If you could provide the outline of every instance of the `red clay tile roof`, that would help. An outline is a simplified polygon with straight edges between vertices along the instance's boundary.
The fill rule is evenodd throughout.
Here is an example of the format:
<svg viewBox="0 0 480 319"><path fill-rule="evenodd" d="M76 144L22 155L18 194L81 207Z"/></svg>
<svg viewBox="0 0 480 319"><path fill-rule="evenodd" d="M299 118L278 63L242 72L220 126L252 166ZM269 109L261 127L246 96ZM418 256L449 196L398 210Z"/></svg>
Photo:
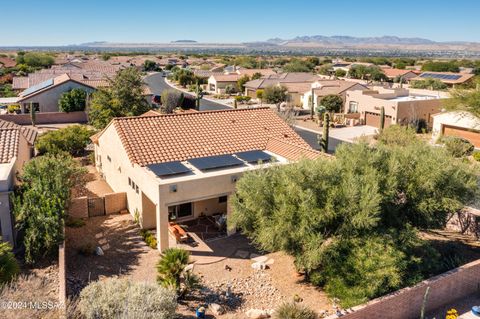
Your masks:
<svg viewBox="0 0 480 319"><path fill-rule="evenodd" d="M308 148L297 145L292 143L288 141L275 138L272 138L267 142L266 149L267 150L290 160L295 161L299 160L303 158L310 159L315 159L322 155L325 156L330 156L330 155L318 152L309 147Z"/></svg>
<svg viewBox="0 0 480 319"><path fill-rule="evenodd" d="M15 129L20 130L22 134L23 134L27 141L30 145L33 145L37 136L38 132L33 128L26 126L21 126L9 121L1 120L0 121L0 130L11 129Z"/></svg>
<svg viewBox="0 0 480 319"><path fill-rule="evenodd" d="M384 72L387 77L392 78L399 76L402 76L408 73L412 73L412 76L415 76L415 72L414 74L413 71L404 69L386 68L382 70L384 71Z"/></svg>
<svg viewBox="0 0 480 319"><path fill-rule="evenodd" d="M17 156L18 152L18 146L20 135L20 131L16 129L0 129L0 163L6 163L10 162L13 157Z"/></svg>
<svg viewBox="0 0 480 319"><path fill-rule="evenodd" d="M0 67L2 64L5 68L9 68L14 67L16 66L16 62L15 60L8 57L0 57Z"/></svg>
<svg viewBox="0 0 480 319"><path fill-rule="evenodd" d="M212 111L151 116L116 118L109 124L114 126L122 142L130 161L142 166L154 163L178 161L207 156L219 155L252 150L266 150L270 140L274 139L281 142L270 142L271 148L275 148L289 159L297 159L299 153L305 153L307 157L313 156L316 152L272 110L267 108L257 108L255 109L247 109ZM288 151L289 147L297 149ZM282 141L287 143L279 146Z"/></svg>

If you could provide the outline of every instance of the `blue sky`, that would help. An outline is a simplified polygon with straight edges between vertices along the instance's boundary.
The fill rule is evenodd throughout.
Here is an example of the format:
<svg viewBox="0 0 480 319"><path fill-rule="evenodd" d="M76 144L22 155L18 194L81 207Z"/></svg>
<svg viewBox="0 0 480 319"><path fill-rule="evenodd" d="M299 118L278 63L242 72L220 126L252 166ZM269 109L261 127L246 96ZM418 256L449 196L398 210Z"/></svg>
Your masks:
<svg viewBox="0 0 480 319"><path fill-rule="evenodd" d="M153 1L141 0L134 1L88 0L79 1L63 0L33 0L11 1L2 0L0 4L0 46L27 45L61 45L97 41L122 42L167 42L180 39L190 39L202 42L234 42L265 40L272 37L290 38L300 35L336 35L371 36L394 35L404 37L420 37L440 41L480 41L480 0L438 0L368 1L342 1L298 0L286 1L238 0L234 1L222 0L197 1L189 0L172 1L162 0Z"/></svg>

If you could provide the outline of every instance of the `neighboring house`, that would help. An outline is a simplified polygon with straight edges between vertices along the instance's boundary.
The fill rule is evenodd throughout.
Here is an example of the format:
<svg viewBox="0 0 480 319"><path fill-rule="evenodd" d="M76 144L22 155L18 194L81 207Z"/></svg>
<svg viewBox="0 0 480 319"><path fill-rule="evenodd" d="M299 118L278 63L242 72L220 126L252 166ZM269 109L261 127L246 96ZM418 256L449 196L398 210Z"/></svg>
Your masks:
<svg viewBox="0 0 480 319"><path fill-rule="evenodd" d="M16 66L16 61L14 59L7 57L0 57L0 68L4 67L5 68L11 68Z"/></svg>
<svg viewBox="0 0 480 319"><path fill-rule="evenodd" d="M312 83L320 79L320 77L312 73L300 72L293 72L289 73L272 74L259 79L248 81L245 85L245 95L256 98L256 92L259 90L264 90L266 87L280 85L285 86L289 95L288 101L297 107L302 105L301 97L305 91L309 89Z"/></svg>
<svg viewBox="0 0 480 319"><path fill-rule="evenodd" d="M58 102L62 94L76 88L82 89L91 94L96 89L94 87L73 79L68 74L64 74L51 79L47 80L36 85L32 86L20 93L18 102L21 107L21 113L30 113L30 106L32 105L37 112L59 112Z"/></svg>
<svg viewBox="0 0 480 319"><path fill-rule="evenodd" d="M240 74L242 76L246 75L250 77L251 78L254 74L258 73L261 74L262 77L266 77L268 76L275 75L276 73L274 70L270 69L249 69L239 68L236 73Z"/></svg>
<svg viewBox="0 0 480 319"><path fill-rule="evenodd" d="M208 79L207 90L216 94L222 94L226 93L227 87L231 87L233 90L238 91L237 82L241 76L235 73L231 74L211 75Z"/></svg>
<svg viewBox="0 0 480 319"><path fill-rule="evenodd" d="M0 120L0 236L3 241L9 241L13 246L15 237L14 228L13 217L11 213L10 196L17 181L15 176L21 172L23 165L33 156L33 147L37 134L34 129L17 125L11 122Z"/></svg>
<svg viewBox="0 0 480 319"><path fill-rule="evenodd" d="M163 250L169 247L169 221L181 223L208 216L220 216L227 219L231 211L229 197L234 193L236 182L244 172L257 169L266 165L279 165L298 160L303 157L313 159L323 155L313 149L271 109L266 108L245 109L181 113L177 114L114 118L104 130L92 137L95 147L95 155L96 167L115 192L127 192L128 210L133 215L138 214L142 228L156 229L158 248ZM235 232L229 228L228 233ZM265 164L260 165L259 160Z"/></svg>
<svg viewBox="0 0 480 319"><path fill-rule="evenodd" d="M440 80L440 81L449 86L452 87L459 84L464 84L472 80L474 74L459 73L445 72L432 72L428 71L422 73L416 77L410 79L410 81L415 81L428 79L428 78Z"/></svg>
<svg viewBox="0 0 480 319"><path fill-rule="evenodd" d="M432 139L434 143L442 136L454 136L463 138L469 140L476 148L480 148L480 119L468 112L444 112L434 115L433 116L433 120Z"/></svg>
<svg viewBox="0 0 480 319"><path fill-rule="evenodd" d="M319 106L322 98L328 95L336 95L340 96L345 103L347 91L362 90L366 90L369 88L362 84L356 82L339 80L320 80L313 83L309 89L304 91L301 99L302 105L304 109L311 109L311 101L312 91L314 98L313 102L315 107ZM341 112L345 112L342 109Z"/></svg>
<svg viewBox="0 0 480 319"><path fill-rule="evenodd" d="M428 127L432 127L433 123L432 115L440 112L441 108L441 98L437 96L413 94L406 89L399 88L395 89L379 89L378 90L348 91L346 95L345 113L356 113L362 123L370 126L379 127L380 123L380 119L381 107L384 107L385 113L385 125L386 127L392 124L406 124L420 120L424 120Z"/></svg>
<svg viewBox="0 0 480 319"><path fill-rule="evenodd" d="M382 70L385 74L388 79L392 81L400 77L403 78L404 82L408 82L413 78L417 77L417 74L410 70L397 69L393 68L383 68Z"/></svg>

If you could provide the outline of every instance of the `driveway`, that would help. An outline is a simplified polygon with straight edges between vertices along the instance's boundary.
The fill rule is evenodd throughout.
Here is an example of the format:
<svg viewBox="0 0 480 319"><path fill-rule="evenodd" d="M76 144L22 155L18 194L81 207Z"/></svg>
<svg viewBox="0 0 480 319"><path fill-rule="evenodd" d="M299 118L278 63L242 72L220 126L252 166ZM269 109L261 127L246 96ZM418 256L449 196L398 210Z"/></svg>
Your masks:
<svg viewBox="0 0 480 319"><path fill-rule="evenodd" d="M148 75L144 78L144 82L148 85L153 94L157 95L161 95L162 91L170 89L171 90L176 88L173 88L166 83L164 78L161 73L153 73ZM218 103L204 99L201 100L200 109L201 111L212 110L217 110L230 109L228 106Z"/></svg>
<svg viewBox="0 0 480 319"><path fill-rule="evenodd" d="M329 132L329 152L333 153L338 146L343 143L354 143L360 138L364 136L368 138L371 137L377 133L378 129L374 127L368 126L356 126L352 127L331 128ZM309 128L298 125L295 125L295 131L313 148L319 150L318 136L322 134L322 128Z"/></svg>

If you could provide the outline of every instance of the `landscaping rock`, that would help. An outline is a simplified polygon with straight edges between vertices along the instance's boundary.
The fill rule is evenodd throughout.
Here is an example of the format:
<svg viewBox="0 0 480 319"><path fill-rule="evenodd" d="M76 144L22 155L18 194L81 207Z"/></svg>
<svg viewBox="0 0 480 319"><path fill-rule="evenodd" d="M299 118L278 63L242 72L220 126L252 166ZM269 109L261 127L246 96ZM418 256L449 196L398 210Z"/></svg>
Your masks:
<svg viewBox="0 0 480 319"><path fill-rule="evenodd" d="M209 311L214 315L217 316L221 315L225 313L225 309L220 305L216 303L210 303L208 307Z"/></svg>
<svg viewBox="0 0 480 319"><path fill-rule="evenodd" d="M255 319L259 319L270 318L270 312L265 310L257 309L250 309L245 313L248 318Z"/></svg>
<svg viewBox="0 0 480 319"><path fill-rule="evenodd" d="M252 264L251 267L256 270L264 270L268 268L268 265L264 262L256 262Z"/></svg>
<svg viewBox="0 0 480 319"><path fill-rule="evenodd" d="M237 250L237 253L236 251L235 256L240 258L245 259L249 257L249 252L247 251L241 250Z"/></svg>
<svg viewBox="0 0 480 319"><path fill-rule="evenodd" d="M102 249L102 248L97 246L95 250L95 254L99 256L103 256L104 254L103 250Z"/></svg>

